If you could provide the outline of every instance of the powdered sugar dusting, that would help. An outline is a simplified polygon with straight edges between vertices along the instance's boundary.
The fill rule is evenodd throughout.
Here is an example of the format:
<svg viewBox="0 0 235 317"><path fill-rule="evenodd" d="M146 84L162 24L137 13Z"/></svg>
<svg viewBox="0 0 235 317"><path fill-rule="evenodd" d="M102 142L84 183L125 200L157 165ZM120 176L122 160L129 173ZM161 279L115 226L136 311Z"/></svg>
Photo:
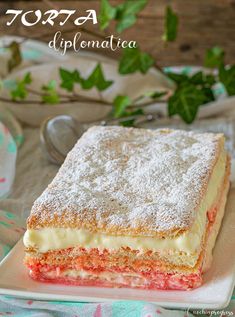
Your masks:
<svg viewBox="0 0 235 317"><path fill-rule="evenodd" d="M74 221L78 217L85 227L88 222L95 223L96 230L105 231L109 228L130 229L130 234L132 229L144 227L151 232L186 229L192 224L196 215L196 208L200 200L204 187L207 182L218 152L218 141L221 136L209 133L205 134L175 130L151 130L117 127L93 127L86 132L69 154L60 170L52 182L35 203L30 216L36 215L38 220L37 228L48 220L58 218L66 212L67 221ZM42 212L47 209L47 214Z"/></svg>

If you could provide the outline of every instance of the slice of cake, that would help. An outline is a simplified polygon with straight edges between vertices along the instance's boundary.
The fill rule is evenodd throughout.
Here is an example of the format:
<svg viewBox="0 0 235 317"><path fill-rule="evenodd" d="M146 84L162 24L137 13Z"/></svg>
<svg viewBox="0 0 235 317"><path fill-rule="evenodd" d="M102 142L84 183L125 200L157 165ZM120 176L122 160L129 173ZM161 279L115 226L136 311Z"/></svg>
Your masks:
<svg viewBox="0 0 235 317"><path fill-rule="evenodd" d="M34 204L28 222L24 242L26 249L25 263L32 278L40 281L78 285L117 287L132 287L148 289L170 289L185 290L195 288L202 284L202 274L210 265L212 252L223 216L229 184L230 162L224 147L224 138L222 134L200 133L164 129L151 130L117 127L93 127L86 132L71 151L53 181Z"/></svg>

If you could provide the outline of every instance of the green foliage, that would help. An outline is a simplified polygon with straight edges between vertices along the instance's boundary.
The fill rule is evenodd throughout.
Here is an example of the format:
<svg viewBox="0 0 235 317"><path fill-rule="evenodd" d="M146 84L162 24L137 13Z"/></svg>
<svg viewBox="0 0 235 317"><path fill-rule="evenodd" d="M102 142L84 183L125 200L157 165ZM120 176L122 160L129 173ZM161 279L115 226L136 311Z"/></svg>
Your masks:
<svg viewBox="0 0 235 317"><path fill-rule="evenodd" d="M216 79L214 75L210 74L206 74L201 71L199 71L190 76L185 74L181 74L169 72L166 75L171 79L178 85L181 85L185 83L190 83L196 86L205 87L211 87L216 83Z"/></svg>
<svg viewBox="0 0 235 317"><path fill-rule="evenodd" d="M125 2L117 6L117 10L116 19L117 20L116 31L120 33L126 29L134 25L136 21L136 15L146 6L147 2L147 0L134 0L136 1L130 0L126 0Z"/></svg>
<svg viewBox="0 0 235 317"><path fill-rule="evenodd" d="M101 30L103 30L109 26L110 21L114 19L116 15L117 9L111 6L108 0L101 0L101 5L99 19Z"/></svg>
<svg viewBox="0 0 235 317"><path fill-rule="evenodd" d="M120 95L116 96L113 102L113 114L114 118L118 118L119 120L121 117L121 120L119 121L121 125L127 127L134 126L136 119L135 117L137 117L140 115L144 114L144 113L143 109L139 108L140 109L131 110L130 111L132 102L133 103L129 97L124 95ZM128 110L126 109L129 107L130 107Z"/></svg>
<svg viewBox="0 0 235 317"><path fill-rule="evenodd" d="M144 74L145 74L154 63L154 59L148 54L140 51L141 50L137 47L138 48L126 48L123 50L123 54L120 60L119 65L119 73L125 75L123 74L128 74L133 73L139 71Z"/></svg>
<svg viewBox="0 0 235 317"><path fill-rule="evenodd" d="M219 78L220 80L223 84L224 85L229 96L235 95L235 65L233 65L230 67L225 67L224 65L220 67L219 72Z"/></svg>
<svg viewBox="0 0 235 317"><path fill-rule="evenodd" d="M8 70L11 71L16 67L21 64L22 60L22 59L20 48L20 44L14 41L8 46L8 48L11 52L11 58L8 63Z"/></svg>
<svg viewBox="0 0 235 317"><path fill-rule="evenodd" d="M176 88L173 94L168 101L168 112L169 116L178 115L187 123L193 122L196 117L199 107L215 99L213 92L213 85L220 81L226 89L229 95L235 95L235 65L226 68L223 63L224 52L220 49L220 51L210 50L210 54L206 54L207 65L211 67L218 67L218 74L215 72L207 73L199 71L191 75L168 72L166 75L175 82ZM160 99L168 93L165 91L147 91L141 96L133 101L126 95L117 95L112 102L113 108L112 114L114 118L120 119L120 124L124 126L133 126L136 122L136 117L143 113L140 102L148 98L155 100ZM87 90L95 88L99 91L103 91L111 86L113 81L106 79L100 63L98 63L87 78L83 78L77 70L72 71L62 68L59 69L60 79L60 86L69 92L73 92L76 84L80 85L82 89ZM139 48L125 49L119 65L119 71L122 75L137 72L146 73L154 63L153 58L146 53L141 52ZM17 101L26 99L29 92L33 93L32 89L30 90L28 86L32 81L31 74L27 73L22 80L14 81L9 89L13 100ZM57 104L63 101L66 96L59 94L56 89L57 85L56 80L52 80L47 84L42 86L40 92L36 92L37 95L41 95L41 100L47 104ZM130 109L132 105L135 105L134 111ZM68 102L72 94L68 94ZM72 97L76 98L75 93ZM140 109L136 109L137 105Z"/></svg>
<svg viewBox="0 0 235 317"><path fill-rule="evenodd" d="M224 50L217 46L216 46L207 50L206 53L204 63L205 66L209 68L215 68L220 67L223 63L224 65L224 57L225 55Z"/></svg>
<svg viewBox="0 0 235 317"><path fill-rule="evenodd" d="M167 94L167 92L163 91L159 92L158 91L154 92L151 92L147 94L144 94L154 100L159 99Z"/></svg>
<svg viewBox="0 0 235 317"><path fill-rule="evenodd" d="M102 91L106 89L112 85L113 83L113 81L105 79L103 71L101 66L99 62L87 79L81 79L81 85L83 89L87 90L92 88L95 87L100 91Z"/></svg>
<svg viewBox="0 0 235 317"><path fill-rule="evenodd" d="M55 80L51 80L47 85L43 85L42 88L42 92L43 92L42 96L42 100L44 103L51 104L58 104L60 102L60 98L56 89L56 82Z"/></svg>
<svg viewBox="0 0 235 317"><path fill-rule="evenodd" d="M140 96L133 101L135 101L134 103L140 102L146 99L146 97L151 99L153 100L157 100L161 99L161 97L165 96L167 93L167 91L148 91L144 93Z"/></svg>
<svg viewBox="0 0 235 317"><path fill-rule="evenodd" d="M206 74L201 71L198 72L194 74L190 77L190 75L188 78L189 82L195 85L199 85L207 87L212 87L216 82L215 76L211 74Z"/></svg>
<svg viewBox="0 0 235 317"><path fill-rule="evenodd" d="M13 100L25 100L28 95L28 93L27 86L32 83L31 74L29 73L30 72L26 73L22 80L16 81L16 86L15 88L11 90L11 96Z"/></svg>
<svg viewBox="0 0 235 317"><path fill-rule="evenodd" d="M63 68L60 68L59 71L61 81L61 85L60 86L66 90L70 92L73 91L74 87L74 86L76 83L80 83L80 79L81 80L79 72L77 70L71 71L67 70Z"/></svg>
<svg viewBox="0 0 235 317"><path fill-rule="evenodd" d="M171 72L167 72L166 75L178 85L182 84L183 83L188 81L189 80L189 76L185 74L180 74Z"/></svg>
<svg viewBox="0 0 235 317"><path fill-rule="evenodd" d="M214 100L214 95L212 90L212 86L216 83L216 79L214 75L206 74L200 71L190 76L185 74L167 73L167 76L173 80L177 84L177 88L173 95L168 102L168 112L170 116L177 114L187 123L191 123L195 119L199 106L207 103Z"/></svg>
<svg viewBox="0 0 235 317"><path fill-rule="evenodd" d="M196 116L199 106L203 104L206 100L206 97L204 92L193 85L189 83L185 83L177 87L176 91L174 93L170 98L168 102L168 112L169 116L172 116L176 114L180 115L181 118L188 124L193 122Z"/></svg>
<svg viewBox="0 0 235 317"><path fill-rule="evenodd" d="M147 0L127 0L120 4L115 7L111 6L108 0L101 0L101 3L99 19L101 30L103 30L109 26L109 24L112 20L116 20L116 31L120 33L126 29L132 26L133 26L136 21L136 15L144 8L147 3Z"/></svg>
<svg viewBox="0 0 235 317"><path fill-rule="evenodd" d="M129 97L127 96L117 95L113 102L114 106L114 116L115 118L119 118L125 115L126 108L131 104L131 101Z"/></svg>
<svg viewBox="0 0 235 317"><path fill-rule="evenodd" d="M91 88L95 87L100 91L102 91L106 89L110 86L112 85L113 81L107 80L105 79L103 71L101 65L98 63L97 65L88 77L87 79L81 77L80 73L77 70L71 71L61 68L60 67L59 73L60 71L61 84L60 86L71 93L74 89L74 85L76 84L80 84L83 89L86 90L93 89Z"/></svg>
<svg viewBox="0 0 235 317"><path fill-rule="evenodd" d="M163 40L166 42L170 42L175 40L177 36L178 28L178 17L176 13L174 12L170 6L168 6L166 7L165 16L165 20L164 29Z"/></svg>
<svg viewBox="0 0 235 317"><path fill-rule="evenodd" d="M122 119L121 121L120 119L120 125L127 127L131 127L135 125L137 117L144 114L144 113L143 109L139 108L140 109L137 109L133 111L127 111L123 114ZM130 118L131 116L133 117L132 119Z"/></svg>

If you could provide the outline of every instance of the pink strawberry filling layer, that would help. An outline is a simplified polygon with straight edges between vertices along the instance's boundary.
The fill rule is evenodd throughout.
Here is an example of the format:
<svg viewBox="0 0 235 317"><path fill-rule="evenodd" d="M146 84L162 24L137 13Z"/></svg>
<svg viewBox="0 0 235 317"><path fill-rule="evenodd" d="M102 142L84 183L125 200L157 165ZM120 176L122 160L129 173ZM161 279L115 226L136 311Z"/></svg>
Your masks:
<svg viewBox="0 0 235 317"><path fill-rule="evenodd" d="M55 269L47 267L47 272L45 266L43 273L34 267L30 271L30 275L32 279L43 282L72 285L89 286L116 287L118 288L123 287L128 287L144 289L148 289L173 290L188 290L193 289L199 287L202 283L202 274L190 274L186 275L177 273L153 273L149 272L147 273L143 273L133 276L127 274L123 274L123 272L107 272L97 273L97 270L91 270L85 274L89 277L67 277L63 267L62 271L59 267ZM102 277L105 273L106 278Z"/></svg>

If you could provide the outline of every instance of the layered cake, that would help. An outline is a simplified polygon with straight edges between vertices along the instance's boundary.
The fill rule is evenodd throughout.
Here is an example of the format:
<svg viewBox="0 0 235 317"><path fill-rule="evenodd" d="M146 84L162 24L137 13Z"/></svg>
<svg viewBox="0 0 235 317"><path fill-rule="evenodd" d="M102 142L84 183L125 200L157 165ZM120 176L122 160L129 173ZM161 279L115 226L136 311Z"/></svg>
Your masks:
<svg viewBox="0 0 235 317"><path fill-rule="evenodd" d="M26 252L24 261L32 278L44 282L107 287L129 287L147 289L165 289L186 290L198 287L202 284L204 271L210 267L213 249L223 216L229 185L230 162L224 146L224 138L223 134L199 133L164 129L152 130L117 127L93 127L86 132L71 151L53 181L35 202L28 220L24 241Z"/></svg>

